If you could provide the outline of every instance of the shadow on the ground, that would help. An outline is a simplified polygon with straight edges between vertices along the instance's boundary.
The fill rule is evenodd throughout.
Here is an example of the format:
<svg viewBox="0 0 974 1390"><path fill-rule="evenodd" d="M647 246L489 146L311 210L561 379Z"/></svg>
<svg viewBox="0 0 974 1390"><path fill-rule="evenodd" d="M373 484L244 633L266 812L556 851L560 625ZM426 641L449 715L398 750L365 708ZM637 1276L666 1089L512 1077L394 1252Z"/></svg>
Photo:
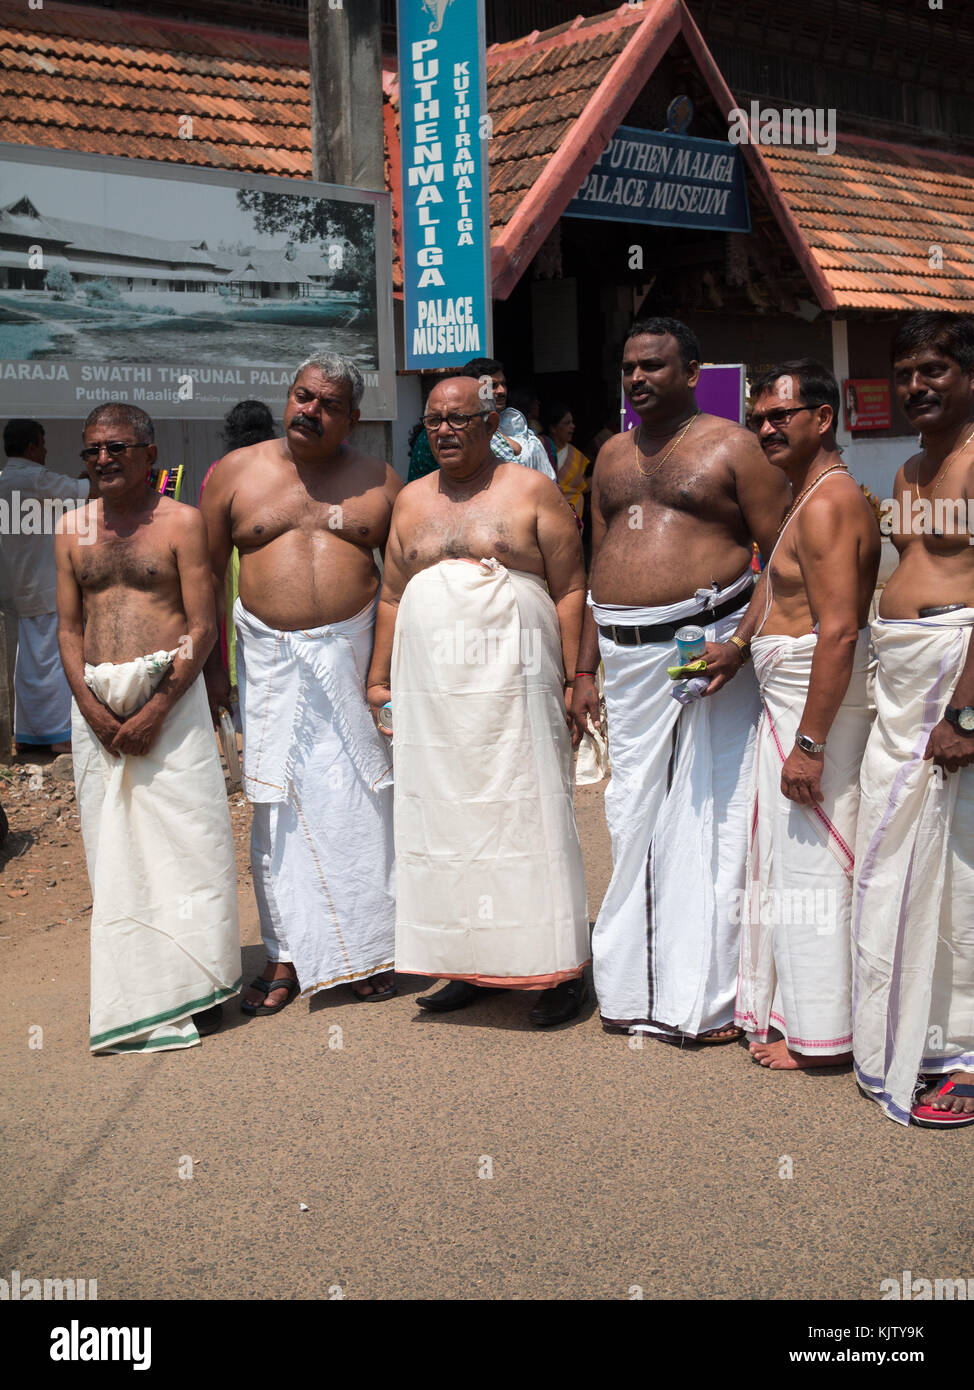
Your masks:
<svg viewBox="0 0 974 1390"><path fill-rule="evenodd" d="M11 828L6 838L0 847L0 873L13 860L24 856L36 842L36 834L30 830L20 831Z"/></svg>

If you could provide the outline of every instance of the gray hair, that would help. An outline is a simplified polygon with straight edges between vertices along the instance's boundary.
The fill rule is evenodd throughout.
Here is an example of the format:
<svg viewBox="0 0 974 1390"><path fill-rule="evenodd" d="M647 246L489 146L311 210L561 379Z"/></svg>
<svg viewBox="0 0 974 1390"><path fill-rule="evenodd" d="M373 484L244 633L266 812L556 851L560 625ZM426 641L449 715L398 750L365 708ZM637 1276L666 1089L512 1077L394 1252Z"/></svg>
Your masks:
<svg viewBox="0 0 974 1390"><path fill-rule="evenodd" d="M328 352L320 352L314 354L301 363L295 372L291 388L305 370L313 368L317 370L328 379L347 388L353 410L359 407L364 393L365 383L361 372L351 359L342 355Z"/></svg>
<svg viewBox="0 0 974 1390"><path fill-rule="evenodd" d="M148 445L154 443L154 427L150 416L142 409L122 401L109 401L96 406L88 415L84 424L84 430L104 422L115 423L131 428L136 436L136 442Z"/></svg>

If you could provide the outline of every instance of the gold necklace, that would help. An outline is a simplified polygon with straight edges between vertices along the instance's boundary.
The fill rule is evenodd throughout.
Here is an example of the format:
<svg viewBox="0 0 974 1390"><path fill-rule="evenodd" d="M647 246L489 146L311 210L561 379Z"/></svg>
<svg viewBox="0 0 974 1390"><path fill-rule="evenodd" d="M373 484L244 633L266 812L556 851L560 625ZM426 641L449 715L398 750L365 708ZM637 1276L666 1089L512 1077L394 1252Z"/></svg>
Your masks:
<svg viewBox="0 0 974 1390"><path fill-rule="evenodd" d="M634 432L634 447L637 466L642 474L647 477L652 477L659 471L672 453L686 435L699 412L695 412L689 419L676 438L653 468L647 471L642 465L640 460L638 440L642 429L641 423Z"/></svg>
<svg viewBox="0 0 974 1390"><path fill-rule="evenodd" d="M829 467L816 476L796 497L786 513L778 529L777 536L779 538L791 518L804 499L819 482L830 474L840 471L848 473L848 469L841 463Z"/></svg>
<svg viewBox="0 0 974 1390"><path fill-rule="evenodd" d="M956 456L974 440L974 429L960 446L958 446L947 455L934 479L937 484L932 493L928 494L928 500L937 495L948 473ZM913 482L917 503L921 500L918 481L919 473L919 465L918 463Z"/></svg>

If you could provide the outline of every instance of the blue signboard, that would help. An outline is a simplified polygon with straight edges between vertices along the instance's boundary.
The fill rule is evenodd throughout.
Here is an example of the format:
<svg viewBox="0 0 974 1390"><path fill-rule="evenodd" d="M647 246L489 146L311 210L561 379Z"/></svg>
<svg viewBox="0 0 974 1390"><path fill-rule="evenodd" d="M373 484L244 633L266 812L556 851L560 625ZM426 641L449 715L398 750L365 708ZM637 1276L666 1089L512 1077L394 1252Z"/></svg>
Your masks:
<svg viewBox="0 0 974 1390"><path fill-rule="evenodd" d="M620 126L563 215L598 219L730 231L749 232L751 225L741 150L726 142Z"/></svg>
<svg viewBox="0 0 974 1390"><path fill-rule="evenodd" d="M405 321L405 366L412 371L459 365L473 357L492 354L487 167L489 120L487 114L483 0L398 0L400 119L402 166L402 242Z"/></svg>

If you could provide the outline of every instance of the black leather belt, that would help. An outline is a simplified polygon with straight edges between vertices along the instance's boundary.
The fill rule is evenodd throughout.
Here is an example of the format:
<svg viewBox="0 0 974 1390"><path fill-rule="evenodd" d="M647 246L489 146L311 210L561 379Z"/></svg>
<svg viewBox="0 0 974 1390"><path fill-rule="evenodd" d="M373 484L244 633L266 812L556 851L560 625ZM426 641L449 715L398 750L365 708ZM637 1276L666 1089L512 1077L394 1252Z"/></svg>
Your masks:
<svg viewBox="0 0 974 1390"><path fill-rule="evenodd" d="M697 619L705 619L703 626L710 625L737 611L748 602L750 596L746 588L738 594L727 600L715 609L704 608L677 621L648 626L614 625L598 627L598 631L619 645L639 645L674 640L676 632L686 625L695 624Z"/></svg>

